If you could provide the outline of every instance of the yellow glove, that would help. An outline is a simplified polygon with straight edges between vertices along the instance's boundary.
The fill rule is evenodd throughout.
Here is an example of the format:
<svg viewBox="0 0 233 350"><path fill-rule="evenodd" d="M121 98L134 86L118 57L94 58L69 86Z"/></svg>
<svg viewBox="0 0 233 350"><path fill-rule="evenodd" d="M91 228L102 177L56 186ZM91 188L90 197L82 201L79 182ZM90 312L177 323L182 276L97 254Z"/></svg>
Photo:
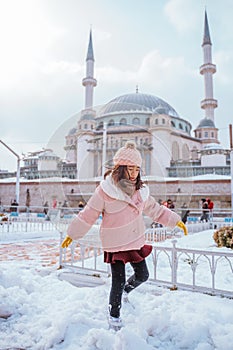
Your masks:
<svg viewBox="0 0 233 350"><path fill-rule="evenodd" d="M180 221L175 225L177 226L184 231L184 235L188 235L188 231L186 225L181 221Z"/></svg>
<svg viewBox="0 0 233 350"><path fill-rule="evenodd" d="M62 248L67 248L72 242L72 238L71 238L68 236L66 236L61 245Z"/></svg>

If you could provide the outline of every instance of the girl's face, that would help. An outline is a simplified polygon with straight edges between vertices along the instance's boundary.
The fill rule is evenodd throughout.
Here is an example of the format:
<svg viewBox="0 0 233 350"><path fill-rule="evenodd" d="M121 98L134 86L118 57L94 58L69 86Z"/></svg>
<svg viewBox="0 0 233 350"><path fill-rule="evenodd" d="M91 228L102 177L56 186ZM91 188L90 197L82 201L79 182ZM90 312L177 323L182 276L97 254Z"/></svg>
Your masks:
<svg viewBox="0 0 233 350"><path fill-rule="evenodd" d="M127 166L127 171L129 180L134 181L136 180L138 175L140 171L140 167L136 166Z"/></svg>

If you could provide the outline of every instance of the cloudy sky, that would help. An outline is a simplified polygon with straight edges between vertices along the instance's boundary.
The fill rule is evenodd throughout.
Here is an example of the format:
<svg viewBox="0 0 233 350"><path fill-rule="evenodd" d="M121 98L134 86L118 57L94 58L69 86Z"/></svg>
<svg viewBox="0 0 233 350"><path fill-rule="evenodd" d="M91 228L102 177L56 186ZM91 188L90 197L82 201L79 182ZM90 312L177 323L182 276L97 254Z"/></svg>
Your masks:
<svg viewBox="0 0 233 350"><path fill-rule="evenodd" d="M215 111L215 121L219 131L219 136L223 146L229 148L229 135L228 126L232 121L232 99L233 83L232 78L233 64L233 30L232 25L233 9L231 0L214 1L210 0L115 0L0 0L0 34L1 44L0 67L0 139L9 145L18 155L46 147L55 134L59 135L57 142L62 147L65 140L60 130L65 133L75 121L74 117L84 106L84 88L81 83L85 75L85 64L90 28L92 26L95 61L95 77L98 82L94 95L94 105L99 106L120 95L134 92L137 84L140 92L152 94L165 100L177 111L180 116L190 121L194 129L204 114L200 107L200 102L204 97L204 87L203 78L199 73L199 68L203 61L202 45L205 6L207 10L212 43L213 63L217 64L217 72L214 76L214 97L218 100L219 106ZM16 166L16 158L0 144L0 169L14 170Z"/></svg>

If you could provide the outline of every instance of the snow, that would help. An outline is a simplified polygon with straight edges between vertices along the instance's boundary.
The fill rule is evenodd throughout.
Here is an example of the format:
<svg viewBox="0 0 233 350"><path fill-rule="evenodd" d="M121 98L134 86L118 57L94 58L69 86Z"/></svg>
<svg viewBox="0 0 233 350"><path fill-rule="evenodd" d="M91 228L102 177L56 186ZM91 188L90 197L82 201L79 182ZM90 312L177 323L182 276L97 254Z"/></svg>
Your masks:
<svg viewBox="0 0 233 350"><path fill-rule="evenodd" d="M203 175L199 175L188 177L166 177L150 175L146 176L142 176L142 179L146 181L168 182L179 181L200 181L207 180L205 181L216 180L230 180L232 176L228 175L209 174L205 174ZM57 183L64 182L68 182L73 183L77 182L77 179L64 178L58 177L52 177L50 178L34 179L32 180L24 178L20 178L20 182L24 183L37 182L52 182L50 183L59 182ZM93 178L82 178L78 180L81 182L100 182L102 179L102 177L95 177ZM8 177L10 178L6 178L0 179L0 183L9 183L16 182L16 177Z"/></svg>
<svg viewBox="0 0 233 350"><path fill-rule="evenodd" d="M92 350L96 349L107 350L142 350L150 349L173 350L183 349L194 350L232 350L233 308L233 300L180 290L174 291L154 286L148 282L143 284L129 295L130 303L122 305L121 315L125 326L118 332L108 329L107 318L108 297L111 283L110 278L103 276L99 278L91 277L99 282L92 283L90 287L78 287L68 282L72 278L73 274L66 270L57 270L56 266L43 267L36 259L29 261L15 261L9 260L0 262L0 314L5 317L0 318L0 349L67 350ZM225 251L232 252L226 248L216 248L212 236L214 231L210 230L178 239L179 246L193 248ZM7 244L18 242L25 245L29 237L21 233L17 234L9 234ZM58 232L51 232L44 235L44 240L52 237L56 239L59 246ZM31 240L38 240L40 233L31 233ZM164 242L159 245L172 244L169 242ZM229 288L233 281L229 279ZM65 273L70 278L64 279ZM75 275L72 280L79 277ZM222 276L227 281L227 276Z"/></svg>

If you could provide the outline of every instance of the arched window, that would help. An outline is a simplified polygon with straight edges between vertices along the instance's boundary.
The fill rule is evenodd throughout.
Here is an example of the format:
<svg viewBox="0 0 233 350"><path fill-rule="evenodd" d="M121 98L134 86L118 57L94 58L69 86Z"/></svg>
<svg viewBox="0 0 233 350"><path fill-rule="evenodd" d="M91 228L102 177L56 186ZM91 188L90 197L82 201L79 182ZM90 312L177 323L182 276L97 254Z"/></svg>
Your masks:
<svg viewBox="0 0 233 350"><path fill-rule="evenodd" d="M120 121L120 125L126 125L127 123L127 122L126 118L122 118Z"/></svg>
<svg viewBox="0 0 233 350"><path fill-rule="evenodd" d="M166 122L164 118L162 118L162 124L166 124L164 123Z"/></svg>
<svg viewBox="0 0 233 350"><path fill-rule="evenodd" d="M145 156L145 171L146 175L150 175L151 173L151 157L150 153L146 153Z"/></svg>
<svg viewBox="0 0 233 350"><path fill-rule="evenodd" d="M103 129L103 122L100 122L97 127L97 130L102 129Z"/></svg>
<svg viewBox="0 0 233 350"><path fill-rule="evenodd" d="M148 117L145 122L146 125L149 125L150 123L150 119Z"/></svg>
<svg viewBox="0 0 233 350"><path fill-rule="evenodd" d="M187 144L184 144L182 147L182 160L188 161L190 157L190 154L189 149Z"/></svg>
<svg viewBox="0 0 233 350"><path fill-rule="evenodd" d="M171 125L172 127L176 127L175 123L172 119L171 121Z"/></svg>
<svg viewBox="0 0 233 350"><path fill-rule="evenodd" d="M158 125L158 118L156 118L155 121L155 125Z"/></svg>
<svg viewBox="0 0 233 350"><path fill-rule="evenodd" d="M132 121L133 125L140 125L140 119L136 117L135 118L134 117Z"/></svg>
<svg viewBox="0 0 233 350"><path fill-rule="evenodd" d="M179 148L179 146L177 142L175 140L172 145L172 157L173 161L176 161L180 159Z"/></svg>
<svg viewBox="0 0 233 350"><path fill-rule="evenodd" d="M198 151L196 147L194 146L192 150L191 149L191 154L192 160L197 160L198 158Z"/></svg>
<svg viewBox="0 0 233 350"><path fill-rule="evenodd" d="M179 125L179 129L183 130L183 126L180 122Z"/></svg>
<svg viewBox="0 0 233 350"><path fill-rule="evenodd" d="M113 119L112 119L108 122L108 126L114 126L115 123Z"/></svg>

